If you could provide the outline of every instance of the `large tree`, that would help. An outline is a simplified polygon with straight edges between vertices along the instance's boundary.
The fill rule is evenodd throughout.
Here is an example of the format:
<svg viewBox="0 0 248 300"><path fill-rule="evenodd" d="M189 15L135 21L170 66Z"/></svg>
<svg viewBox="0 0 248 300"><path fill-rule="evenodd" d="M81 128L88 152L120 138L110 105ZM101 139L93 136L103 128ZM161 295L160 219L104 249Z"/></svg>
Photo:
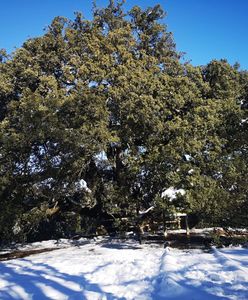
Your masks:
<svg viewBox="0 0 248 300"><path fill-rule="evenodd" d="M26 224L32 224L36 220L36 229L42 219L52 215L52 211L60 216L69 211L81 214L91 207L100 219L102 211L121 215L134 214L153 205L160 209L172 207L197 214L215 223L226 218L236 202L240 207L247 204L245 177L247 157L246 132L247 73L238 71L237 66L232 67L224 60L211 62L205 67L195 67L189 64L182 64L171 34L162 22L165 14L159 5L143 10L136 6L127 13L124 8L124 1L110 1L109 5L102 9L95 7L92 21L85 20L79 12L73 21L60 17L55 18L42 37L27 40L10 58L2 50L0 54L0 185L0 205L6 216L13 216L10 228L27 217ZM163 191L170 187L185 190L185 194L174 201L161 197ZM0 221L1 233L5 230L6 218L1 214ZM42 217L37 217L39 211Z"/></svg>

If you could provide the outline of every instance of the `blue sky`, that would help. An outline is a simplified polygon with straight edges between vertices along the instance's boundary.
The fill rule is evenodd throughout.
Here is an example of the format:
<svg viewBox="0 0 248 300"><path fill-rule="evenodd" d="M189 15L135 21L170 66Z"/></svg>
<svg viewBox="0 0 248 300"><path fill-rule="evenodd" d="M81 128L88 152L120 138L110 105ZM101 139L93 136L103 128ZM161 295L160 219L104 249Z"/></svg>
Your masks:
<svg viewBox="0 0 248 300"><path fill-rule="evenodd" d="M165 20L169 31L172 31L177 45L177 49L187 53L184 59L189 60L195 65L203 65L214 59L226 58L232 64L238 61L243 69L248 69L248 36L247 32L248 26L248 0L134 0L126 0L126 8L138 5L143 7L152 6L159 3L167 11L167 17ZM38 36L43 34L43 29L48 25L55 16L60 15L72 18L75 11L82 11L87 19L91 17L91 0L2 0L0 10L0 48L5 48L9 53L16 47L20 47L27 38ZM98 0L98 5L103 6L107 4L109 0Z"/></svg>

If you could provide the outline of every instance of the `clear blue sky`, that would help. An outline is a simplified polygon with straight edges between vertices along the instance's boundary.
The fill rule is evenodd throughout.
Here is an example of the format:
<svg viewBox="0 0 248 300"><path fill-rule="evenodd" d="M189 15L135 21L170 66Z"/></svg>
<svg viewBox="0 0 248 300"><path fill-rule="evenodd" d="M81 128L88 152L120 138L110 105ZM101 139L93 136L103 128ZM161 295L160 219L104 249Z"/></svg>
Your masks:
<svg viewBox="0 0 248 300"><path fill-rule="evenodd" d="M194 65L200 65L208 63L212 59L226 58L232 64L238 61L241 65L241 69L248 69L248 0L126 0L126 8L138 5L143 7L152 6L159 3L166 11L168 15L164 22L168 25L168 30L172 31L177 45L177 49L187 53L186 60L191 60ZM30 37L34 37L42 34L45 27L50 24L51 20L58 15L64 16L72 18L75 11L82 11L87 19L91 17L91 0L2 0L0 8L0 48L5 48L9 53L16 47L20 47L25 40ZM97 0L98 4L102 6L106 5L109 0Z"/></svg>

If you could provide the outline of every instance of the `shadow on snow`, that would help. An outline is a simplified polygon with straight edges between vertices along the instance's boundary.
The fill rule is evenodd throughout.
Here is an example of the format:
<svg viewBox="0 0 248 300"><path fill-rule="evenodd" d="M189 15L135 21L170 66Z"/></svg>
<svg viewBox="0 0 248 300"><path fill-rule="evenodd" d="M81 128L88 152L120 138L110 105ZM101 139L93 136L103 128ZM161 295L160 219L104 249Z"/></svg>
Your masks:
<svg viewBox="0 0 248 300"><path fill-rule="evenodd" d="M23 294L28 294L30 300L30 295L32 300L53 299L59 299L61 298L51 298L46 294L41 286L51 289L58 295L61 295L64 299L79 300L90 299L86 296L88 292L93 292L105 297L109 300L115 299L124 300L124 298L120 298L112 293L104 292L98 284L93 283L86 279L85 275L99 271L99 269L106 267L106 264L98 267L91 272L83 273L79 275L72 275L60 272L55 268L43 263L35 263L25 259L21 259L15 262L23 262L26 264L30 264L30 266L21 266L21 273L18 272L19 265L12 261L11 265L0 263L0 269L1 279L8 281L8 285L5 291L0 289L0 300L23 299ZM68 282L72 282L78 284L80 290L76 291L67 284Z"/></svg>

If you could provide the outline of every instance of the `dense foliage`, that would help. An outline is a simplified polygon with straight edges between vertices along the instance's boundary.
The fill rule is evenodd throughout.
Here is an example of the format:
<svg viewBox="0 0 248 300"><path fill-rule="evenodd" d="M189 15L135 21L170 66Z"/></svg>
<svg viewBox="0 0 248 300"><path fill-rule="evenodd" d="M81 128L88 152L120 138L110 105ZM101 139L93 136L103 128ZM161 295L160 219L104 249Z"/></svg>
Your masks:
<svg viewBox="0 0 248 300"><path fill-rule="evenodd" d="M128 12L124 11L123 3L111 1L105 9L94 8L94 15L91 21L85 20L79 12L73 21L60 17L56 17L43 36L28 40L9 57L3 49L0 54L0 234L2 241L33 239L66 236L73 232L95 230L103 218L122 216L134 216L140 211L153 206L157 213L176 210L194 214L206 224L247 226L248 190L247 168L248 72L239 70L238 64L231 66L226 60L212 61L206 66L196 67L189 64L182 64L171 34L161 22L165 15L160 5L144 10L136 6ZM172 200L161 195L169 186L186 191Z"/></svg>

